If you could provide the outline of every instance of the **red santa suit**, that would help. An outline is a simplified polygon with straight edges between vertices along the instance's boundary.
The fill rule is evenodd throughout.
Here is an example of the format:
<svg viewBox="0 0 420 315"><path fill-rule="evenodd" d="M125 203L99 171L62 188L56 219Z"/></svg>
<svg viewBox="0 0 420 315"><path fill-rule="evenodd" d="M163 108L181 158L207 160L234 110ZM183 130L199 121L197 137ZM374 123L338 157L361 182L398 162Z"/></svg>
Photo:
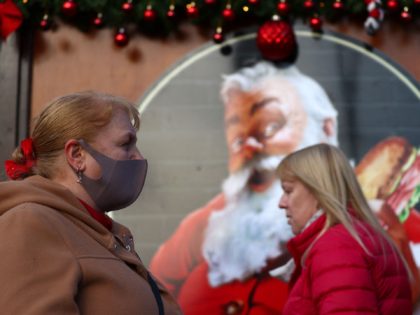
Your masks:
<svg viewBox="0 0 420 315"><path fill-rule="evenodd" d="M202 254L202 249L206 230L211 214L224 209L225 203L224 195L220 194L203 207L195 211L185 218L171 238L162 245L152 260L150 268L153 273L177 298L185 315L197 315L238 314L263 315L280 314L287 297L287 283L271 276L266 271L253 275L242 281L237 280L214 287L209 284L208 277L208 265Z"/></svg>

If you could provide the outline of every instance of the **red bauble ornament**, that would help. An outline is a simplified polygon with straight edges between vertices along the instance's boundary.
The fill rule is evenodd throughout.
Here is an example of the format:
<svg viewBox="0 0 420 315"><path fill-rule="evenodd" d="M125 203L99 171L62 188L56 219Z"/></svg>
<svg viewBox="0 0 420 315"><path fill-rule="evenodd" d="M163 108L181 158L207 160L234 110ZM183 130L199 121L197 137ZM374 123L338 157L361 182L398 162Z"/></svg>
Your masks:
<svg viewBox="0 0 420 315"><path fill-rule="evenodd" d="M217 0L205 0L204 3L208 5L213 5L218 2L217 1Z"/></svg>
<svg viewBox="0 0 420 315"><path fill-rule="evenodd" d="M248 0L248 3L251 5L256 5L260 3L260 0Z"/></svg>
<svg viewBox="0 0 420 315"><path fill-rule="evenodd" d="M387 3L387 8L388 10L393 12L397 11L398 7L399 9L399 4L397 0L388 0Z"/></svg>
<svg viewBox="0 0 420 315"><path fill-rule="evenodd" d="M404 8L401 13L400 16L400 17L403 22L410 22L412 20L412 16L410 12L409 11L408 7L404 7Z"/></svg>
<svg viewBox="0 0 420 315"><path fill-rule="evenodd" d="M122 4L121 8L124 12L128 13L132 11L133 11L134 6L133 5L132 0L128 0Z"/></svg>
<svg viewBox="0 0 420 315"><path fill-rule="evenodd" d="M277 7L277 12L282 16L286 16L289 12L289 4L284 0L282 0L278 2Z"/></svg>
<svg viewBox="0 0 420 315"><path fill-rule="evenodd" d="M198 17L199 13L198 9L195 3L196 2L192 2L186 6L187 14L190 18L194 18Z"/></svg>
<svg viewBox="0 0 420 315"><path fill-rule="evenodd" d="M166 14L169 19L174 19L176 16L175 9L175 5L171 4L169 7L169 8Z"/></svg>
<svg viewBox="0 0 420 315"><path fill-rule="evenodd" d="M48 14L44 14L43 18L42 19L39 24L40 28L45 31L50 29L52 25L52 21L49 16Z"/></svg>
<svg viewBox="0 0 420 315"><path fill-rule="evenodd" d="M95 27L99 28L103 26L104 24L103 18L103 14L102 13L98 13L94 19L93 18L92 23Z"/></svg>
<svg viewBox="0 0 420 315"><path fill-rule="evenodd" d="M310 26L313 31L321 31L322 27L322 23L323 25L321 18L317 16L315 16L310 19Z"/></svg>
<svg viewBox="0 0 420 315"><path fill-rule="evenodd" d="M63 13L64 14L68 16L74 16L77 12L77 3L73 0L67 0L63 2L61 9Z"/></svg>
<svg viewBox="0 0 420 315"><path fill-rule="evenodd" d="M122 47L127 45L129 40L129 37L125 29L126 28L119 28L117 32L114 37L114 41L117 46Z"/></svg>
<svg viewBox="0 0 420 315"><path fill-rule="evenodd" d="M151 6L147 6L146 10L144 11L143 16L145 21L150 22L154 21L156 18L156 12Z"/></svg>
<svg viewBox="0 0 420 315"><path fill-rule="evenodd" d="M222 13L224 20L228 21L232 21L235 17L235 15L233 9L232 9L230 4L227 4Z"/></svg>
<svg viewBox="0 0 420 315"><path fill-rule="evenodd" d="M218 27L213 35L213 41L216 43L220 43L224 41L224 35L222 31L222 28L220 27Z"/></svg>
<svg viewBox="0 0 420 315"><path fill-rule="evenodd" d="M314 7L314 2L311 0L305 0L304 4L303 4L305 9L308 11L312 10Z"/></svg>
<svg viewBox="0 0 420 315"><path fill-rule="evenodd" d="M275 61L285 61L290 60L296 55L297 49L297 44L295 35L293 29L289 23L275 17L271 20L266 22L258 29L257 38L257 45L264 59Z"/></svg>
<svg viewBox="0 0 420 315"><path fill-rule="evenodd" d="M344 8L344 3L340 0L336 0L333 4L332 6L334 10L338 11L342 11Z"/></svg>

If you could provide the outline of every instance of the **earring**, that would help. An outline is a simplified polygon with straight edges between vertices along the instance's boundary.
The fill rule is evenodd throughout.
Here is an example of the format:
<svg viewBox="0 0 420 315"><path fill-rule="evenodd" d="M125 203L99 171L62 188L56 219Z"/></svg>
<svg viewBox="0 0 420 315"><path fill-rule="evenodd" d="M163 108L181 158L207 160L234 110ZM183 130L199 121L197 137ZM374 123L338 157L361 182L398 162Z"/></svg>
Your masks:
<svg viewBox="0 0 420 315"><path fill-rule="evenodd" d="M76 182L80 184L82 183L82 177L83 173L79 167L77 169L77 178Z"/></svg>

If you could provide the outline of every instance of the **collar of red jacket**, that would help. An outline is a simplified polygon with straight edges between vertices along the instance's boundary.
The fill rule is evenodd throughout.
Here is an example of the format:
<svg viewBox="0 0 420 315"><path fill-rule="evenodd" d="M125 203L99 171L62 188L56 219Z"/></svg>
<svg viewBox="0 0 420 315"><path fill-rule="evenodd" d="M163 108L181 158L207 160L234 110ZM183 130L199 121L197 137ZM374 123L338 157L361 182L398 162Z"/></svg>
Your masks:
<svg viewBox="0 0 420 315"><path fill-rule="evenodd" d="M100 223L106 228L111 231L113 223L112 219L108 216L107 215L96 210L85 202L83 200L79 199L79 200L86 209L94 219Z"/></svg>
<svg viewBox="0 0 420 315"><path fill-rule="evenodd" d="M287 247L293 258L295 262L295 269L290 280L289 285L290 289L292 287L300 274L302 268L301 263L302 257L305 252L313 242L320 232L325 225L327 215L323 214L311 224L300 233L293 238L287 243Z"/></svg>
<svg viewBox="0 0 420 315"><path fill-rule="evenodd" d="M303 254L306 250L312 243L323 227L324 227L327 215L323 214L299 234L294 237L288 242L287 246L289 250L296 262L300 262L301 258Z"/></svg>

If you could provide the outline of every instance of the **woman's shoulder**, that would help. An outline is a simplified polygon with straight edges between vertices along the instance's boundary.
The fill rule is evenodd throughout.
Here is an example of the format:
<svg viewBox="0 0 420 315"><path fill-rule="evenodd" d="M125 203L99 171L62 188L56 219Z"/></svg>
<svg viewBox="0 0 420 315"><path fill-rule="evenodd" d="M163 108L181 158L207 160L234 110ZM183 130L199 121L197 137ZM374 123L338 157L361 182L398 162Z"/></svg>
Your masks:
<svg viewBox="0 0 420 315"><path fill-rule="evenodd" d="M30 256L40 245L44 248L47 248L52 251L58 249L67 251L69 247L69 241L71 238L71 234L77 231L64 216L53 209L37 203L26 202L15 206L0 216L0 237L11 240L14 248L22 253L28 253ZM7 245L0 247L1 252L7 251Z"/></svg>
<svg viewBox="0 0 420 315"><path fill-rule="evenodd" d="M0 235L6 236L12 230L15 235L22 239L27 239L26 235L32 235L31 239L27 240L31 242L41 238L46 241L63 242L68 244L79 237L76 236L81 234L80 224L77 224L77 217L73 217L68 214L46 205L34 202L24 202L10 209L0 216Z"/></svg>
<svg viewBox="0 0 420 315"><path fill-rule="evenodd" d="M333 255L349 256L353 255L355 259L361 259L366 260L369 255L366 255L366 249L374 254L389 248L383 246L386 241L380 233L376 231L367 223L360 221L355 221L353 226L363 246L360 243L343 224L339 223L331 227L324 232L313 245L311 252L312 256L330 252Z"/></svg>
<svg viewBox="0 0 420 315"><path fill-rule="evenodd" d="M313 245L309 252L306 260L307 266L311 266L312 272L317 275L327 272L328 273L332 273L342 269L351 270L359 270L367 267L372 263L372 259L366 253L362 247L347 230L345 227L341 225L336 225L327 230Z"/></svg>
<svg viewBox="0 0 420 315"><path fill-rule="evenodd" d="M48 206L32 202L25 202L11 208L0 216L0 226L5 226L7 227L12 226L16 229L21 229L23 232L35 229L39 231L44 230L50 233L55 230L59 229L60 225L63 226L68 225L68 219L58 211Z"/></svg>
<svg viewBox="0 0 420 315"><path fill-rule="evenodd" d="M56 210L48 206L35 202L31 202L23 202L14 206L0 216L0 220L9 220L13 218L20 217L28 218L28 220L31 218L38 219L42 217L53 217L58 215Z"/></svg>
<svg viewBox="0 0 420 315"><path fill-rule="evenodd" d="M343 224L339 223L328 228L319 238L317 242L318 246L322 245L323 246L329 246L329 245L333 246L337 244L337 242L346 244L351 238L352 238L350 233ZM334 241L333 243L330 241Z"/></svg>
<svg viewBox="0 0 420 315"><path fill-rule="evenodd" d="M343 253L352 253L355 251L359 252L363 250L360 245L343 224L339 223L327 229L316 241L313 245L312 249L312 253L322 253L327 252L336 253L338 252ZM360 228L356 228L357 233L360 235ZM364 241L364 237L362 235L361 239ZM366 231L363 228L362 231Z"/></svg>

